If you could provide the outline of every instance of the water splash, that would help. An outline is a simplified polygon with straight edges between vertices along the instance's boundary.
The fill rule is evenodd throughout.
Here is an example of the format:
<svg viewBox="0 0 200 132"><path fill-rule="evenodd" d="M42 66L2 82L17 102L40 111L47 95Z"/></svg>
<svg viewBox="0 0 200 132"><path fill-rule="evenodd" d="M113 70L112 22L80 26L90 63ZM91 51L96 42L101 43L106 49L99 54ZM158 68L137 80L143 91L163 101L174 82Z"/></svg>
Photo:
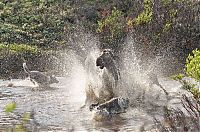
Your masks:
<svg viewBox="0 0 200 132"><path fill-rule="evenodd" d="M87 34L82 32L78 32L73 34L73 35L69 40L69 45L71 45L69 49L65 50L59 52L58 57L56 57L60 59L55 60L55 62L57 66L55 67L56 71L60 71L59 72L62 77L66 77L69 79L70 77L70 81L66 81L70 83L70 87L72 87L72 89L68 91L68 94L72 97L71 100L73 102L84 102L86 97L85 92L86 80L90 78L91 79L93 79L93 84L99 85L97 83L101 81L98 78L98 73L96 72L97 67L95 66L95 62L92 61L89 65L93 70L90 71L95 71L91 75L93 76L89 76L85 73L87 73L86 69L85 61L88 57L95 58L98 56L99 52L99 47L98 49L99 41L91 34Z"/></svg>
<svg viewBox="0 0 200 132"><path fill-rule="evenodd" d="M48 126L52 126L56 129L54 125L64 128L69 128L73 127L77 130L112 130L126 131L125 130L135 131L139 130L141 125L148 123L152 125L153 123L152 115L160 115L163 111L159 109L154 109L150 106L152 102L158 102L156 96L161 94L161 90L158 86L148 87L151 80L148 75L151 73L155 73L161 76L164 69L162 63L165 64L169 58L167 59L170 55L160 54L154 56L148 57L148 55L144 57L139 46L130 35L123 45L123 49L117 54L120 58L119 62L121 75L121 81L114 92L119 96L125 96L130 98L133 105L127 112L122 115L124 119L120 119L119 125L115 122L108 125L102 124L98 126L94 126L94 122L90 121L91 116L88 110L79 109L84 102L85 98L85 85L88 78L85 65L85 59L90 56L95 59L99 54L100 50L98 40L92 35L81 32L79 37L78 32L73 40L75 47L60 52L55 62L55 70L60 72L62 77L58 77L60 83L51 85L56 88L52 90L34 91L30 90L29 87L25 87L9 88L9 95L13 90L15 95L21 95L14 97L16 100L19 107L25 111L34 108L36 114L36 118L39 124ZM94 84L99 85L100 81L97 75L100 74L98 70L96 70L95 61L88 65L93 69L91 73ZM144 101L146 99L151 103L144 103L141 108L140 102ZM5 100L1 100L1 106L6 103L7 99ZM169 82L164 85L170 85L174 87L174 83ZM20 83L25 83L24 80L16 80ZM162 107L163 102L157 105ZM3 91L8 88L6 86ZM138 99L140 103L137 103ZM0 84L4 82L3 80Z"/></svg>
<svg viewBox="0 0 200 132"><path fill-rule="evenodd" d="M173 61L175 57L170 57L172 56L169 51L171 49L164 49L156 54L153 52L154 56L146 54L144 58L144 53L141 52L141 45L137 44L132 36L130 35L123 44L123 48L118 52L121 77L120 83L114 91L118 96L127 96L133 100L137 98L143 98L145 93L149 99L152 95L155 101L155 97L160 94L164 94L158 86L155 85L149 86L154 83L150 76L152 73L157 75L160 77L165 74L166 68L169 67L168 63L173 67L173 64L168 62L174 62ZM85 62L86 58L90 57L95 61L95 58L97 58L100 52L100 44L98 40L94 35L85 33L81 31L75 33L69 40L69 45L71 45L71 49L60 52L59 60L57 70L61 71L63 76L67 76L72 78L72 85L75 89L74 93L84 93L86 78L93 82L93 87L101 87L101 81L99 77L98 79L98 74L100 74L100 70L95 66L95 62L92 62L88 64L90 68L86 68ZM86 71L86 69L91 69L91 71ZM84 94L80 95L85 96Z"/></svg>

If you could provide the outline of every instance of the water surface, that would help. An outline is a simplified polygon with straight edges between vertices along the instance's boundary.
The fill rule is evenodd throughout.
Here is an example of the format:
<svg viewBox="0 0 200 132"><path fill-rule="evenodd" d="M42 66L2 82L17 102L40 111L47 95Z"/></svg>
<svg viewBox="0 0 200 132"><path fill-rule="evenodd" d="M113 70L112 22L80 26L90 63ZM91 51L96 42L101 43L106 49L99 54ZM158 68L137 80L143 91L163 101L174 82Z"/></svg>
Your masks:
<svg viewBox="0 0 200 132"><path fill-rule="evenodd" d="M155 102L144 103L139 100L131 100L131 106L126 113L120 115L120 117L115 117L110 121L100 122L96 122L91 119L91 114L87 108L81 109L79 108L83 105L85 97L84 88L84 80L78 80L73 77L63 78L65 77L58 77L60 83L51 85L51 88L44 89L38 88L34 85L28 80L15 79L11 81L0 81L0 94L1 92L0 101L0 128L5 128L10 127L17 122L18 119L14 119L10 118L8 114L4 112L4 107L9 103L15 101L17 105L17 109L13 112L17 115L25 112L29 112L34 111L34 119L35 123L34 125L38 131L43 130L52 130L75 131L81 130L86 131L99 130L114 131L112 130L121 131L133 131L154 130L153 123L154 125L153 118L154 117L162 118L162 111L163 105L162 100ZM159 78L160 82L163 86L167 87L169 92L173 93L177 92L180 86L178 83L164 78ZM173 99L167 102L173 104L180 103L180 100L176 99L177 100ZM10 83L14 83L13 87L6 87ZM158 86L154 86L155 88ZM159 92L156 93L159 94Z"/></svg>

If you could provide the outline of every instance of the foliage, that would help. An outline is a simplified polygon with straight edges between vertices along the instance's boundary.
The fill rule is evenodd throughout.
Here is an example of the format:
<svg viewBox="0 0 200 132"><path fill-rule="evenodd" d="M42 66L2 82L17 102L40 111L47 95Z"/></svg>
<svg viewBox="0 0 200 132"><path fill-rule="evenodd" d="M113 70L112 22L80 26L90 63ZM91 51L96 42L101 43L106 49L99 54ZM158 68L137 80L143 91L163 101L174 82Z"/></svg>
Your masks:
<svg viewBox="0 0 200 132"><path fill-rule="evenodd" d="M23 125L21 124L17 125L15 125L15 129L14 127L15 132L26 132L26 131Z"/></svg>
<svg viewBox="0 0 200 132"><path fill-rule="evenodd" d="M172 38L182 39L185 35L187 40L195 41L194 46L200 34L198 34L199 29L198 28L198 9L199 7L196 1L178 0L149 0L137 1L127 0L119 1L121 0L108 1L104 0L100 1L94 0L72 1L64 1L50 0L52 1L38 0L35 1L31 0L19 0L17 1L4 1L0 3L1 14L0 17L0 35L1 33L0 41L4 43L15 43L19 44L22 43L32 45L37 45L38 47L49 48L60 48L64 45L67 45L68 34L71 34L79 25L83 25L87 29L95 33L97 32L103 39L99 40L105 43L111 44L114 43L120 43L120 40L127 34L127 28L134 28L134 31L138 33L136 38L143 34L144 36L148 36L153 40L154 36L161 34L159 38L160 42L166 42ZM163 44L164 46L168 46L168 44ZM186 13L188 17L184 17ZM156 44L160 43L156 40ZM182 32L183 29L186 32Z"/></svg>
<svg viewBox="0 0 200 132"><path fill-rule="evenodd" d="M164 118L164 123L156 118L155 121L157 128L161 131L198 131L200 128L200 119L199 121L200 113L200 91L199 87L195 84L192 83L183 77L185 77L189 76L197 80L198 82L200 79L199 75L198 77L199 63L200 53L197 49L192 51L193 55L189 55L187 58L185 66L186 68L186 75L182 74L178 74L171 77L173 79L180 82L182 84L182 88L186 90L192 94L192 97L187 97L184 93L182 96L181 101L183 108L184 109L175 109L167 107L164 108L165 113Z"/></svg>
<svg viewBox="0 0 200 132"><path fill-rule="evenodd" d="M7 1L9 2L3 4L3 10L2 8L0 19L1 17L0 26L0 32L2 35L2 37L0 37L0 41L2 42L11 43L20 43L33 44L37 45L41 47L45 46L46 48L49 47L55 46L55 44L59 44L61 39L60 39L63 35L64 30L67 30L70 26L67 19L71 12L72 11L70 7L66 5L60 5L62 4L58 1L53 1L55 0L50 1L36 0L38 1L29 0L25 1L23 0L19 0L17 1Z"/></svg>
<svg viewBox="0 0 200 132"><path fill-rule="evenodd" d="M179 74L172 76L172 80L173 79L180 82L182 84L182 88L186 90L192 94L192 97L187 97L187 96L183 94L181 99L183 108L185 110L179 109L174 109L166 107L165 110L165 116L164 118L167 123L167 125L156 119L155 119L157 126L160 131L198 131L200 128L200 123L199 119L200 115L200 91L199 87L195 84L192 83L183 77L188 77L188 76L197 80L198 82L200 79L200 77L198 75L199 65L199 61L200 53L197 49L192 51L193 55L189 55L187 58L185 66L187 68L185 69L186 75L180 74Z"/></svg>
<svg viewBox="0 0 200 132"><path fill-rule="evenodd" d="M190 82L184 79L184 77L188 77L186 76L193 78L199 82L200 80L200 51L196 49L192 51L193 55L191 55L189 54L186 60L185 69L186 75L180 74L179 74L172 76L172 79L179 81L182 85L182 88L186 90L192 94L195 99L196 99L199 104L200 102L200 89L194 84L193 84Z"/></svg>
<svg viewBox="0 0 200 132"><path fill-rule="evenodd" d="M26 124L28 124L30 120L30 113L26 112L25 112L21 118L21 120L20 124L16 124L14 127L14 130L17 132L24 132L28 131L27 126L26 128Z"/></svg>
<svg viewBox="0 0 200 132"><path fill-rule="evenodd" d="M52 62L52 58L51 58L55 53L53 51L49 50L42 50L42 49L35 46L23 44L0 44L0 78L5 78L5 79L9 77L16 78L20 78L25 75L20 71L24 70L22 68L22 63L26 61L28 64L32 64L30 66L31 69L35 69L41 71L50 71L56 65L51 64L51 65L48 64Z"/></svg>
<svg viewBox="0 0 200 132"><path fill-rule="evenodd" d="M193 78L197 80L198 81L200 81L200 51L197 49L192 51L193 55L189 54L189 56L187 57L185 69L186 73L188 76Z"/></svg>
<svg viewBox="0 0 200 132"><path fill-rule="evenodd" d="M16 107L16 103L14 102L10 102L12 103L8 103L5 107L4 110L5 108L5 112L9 113L14 111Z"/></svg>
<svg viewBox="0 0 200 132"><path fill-rule="evenodd" d="M197 80L198 81L200 81L200 51L196 49L192 51L193 55L189 55L186 60L185 69L186 75ZM193 98L198 99L199 104L200 102L200 89L195 87L195 85L190 83L190 82L180 79L179 81L183 84L183 88L190 92L195 97Z"/></svg>
<svg viewBox="0 0 200 132"><path fill-rule="evenodd" d="M119 39L122 35L124 32L123 33L124 26L122 22L123 16L123 12L120 11L115 8L114 8L109 15L105 16L106 17L99 21L98 22L97 32L99 33L106 34L109 42L110 40L111 42L115 40L115 39Z"/></svg>
<svg viewBox="0 0 200 132"><path fill-rule="evenodd" d="M151 22L153 13L153 2L150 0L144 0L144 11L140 14L138 15L135 21L136 25L145 24L149 24L147 23Z"/></svg>
<svg viewBox="0 0 200 132"><path fill-rule="evenodd" d="M199 88L197 88L195 84L193 84L188 81L183 80L180 82L184 85L183 86L182 88L186 90L192 94L195 99L196 99L199 104L200 104L200 92Z"/></svg>
<svg viewBox="0 0 200 132"><path fill-rule="evenodd" d="M22 116L21 118L20 116L20 123L18 124L13 124L14 126L14 131L17 132L26 132L27 130L26 124L28 124L31 118L30 113L29 112L25 112ZM14 102L10 103L9 103L4 107L6 108L4 108L6 113L13 113L13 112L16 108L16 103ZM14 118L12 114L10 118Z"/></svg>
<svg viewBox="0 0 200 132"><path fill-rule="evenodd" d="M186 80L184 80L184 76L186 75L180 74L176 75L171 78L173 79L180 82L182 84L182 88L186 90L192 94L193 96L197 101L198 102L200 103L200 89L197 87L198 86Z"/></svg>
<svg viewBox="0 0 200 132"><path fill-rule="evenodd" d="M169 12L168 16L170 17L167 19L163 28L163 32L167 32L168 31L172 28L173 24L173 21L175 21L176 16L178 12L178 10L176 9L171 9Z"/></svg>
<svg viewBox="0 0 200 132"><path fill-rule="evenodd" d="M28 53L35 54L39 52L39 48L38 50L37 46L32 46L24 44L10 44L8 45L4 44L0 44L0 50L1 52L8 51L14 53L18 53L18 54L22 53L20 54L24 53Z"/></svg>
<svg viewBox="0 0 200 132"><path fill-rule="evenodd" d="M183 74L176 74L178 75L173 75L171 78L174 80L179 81L183 79L184 76L185 78L185 75Z"/></svg>
<svg viewBox="0 0 200 132"><path fill-rule="evenodd" d="M5 0L0 2L0 43L6 45L19 45L23 44L35 47L41 50L59 50L65 48L70 48L77 47L76 43L72 44L68 44L69 41L74 34L80 27L86 30L86 32L91 32L99 37L100 47L105 48L112 48L115 50L119 50L124 43L122 42L126 36L132 34L138 45L143 48L141 52L149 55L160 50L171 48L173 53L178 57L178 61L182 61L191 50L199 47L200 28L199 27L199 10L200 6L197 0L190 1L186 0L144 0L140 1L126 0L115 0L111 1L103 0L100 1L96 0L68 1L60 0L62 1L54 0ZM21 56L28 56L33 58L38 55L31 52L25 48ZM12 50L12 54L19 55L20 50ZM1 58L3 54L7 55L7 51L0 53ZM14 70L18 71L21 69L16 69ZM153 52L154 49L158 49Z"/></svg>
<svg viewBox="0 0 200 132"><path fill-rule="evenodd" d="M182 12L187 11L190 6L196 5L195 2L189 2L185 0L154 0L156 1L148 0L144 0L143 2L127 0L121 1L117 0L111 1L107 1L85 0L77 2L69 1L59 1L53 0L49 1L39 0L34 1L30 0L25 1L21 0L15 1L1 2L0 7L2 9L1 14L1 33L3 33L2 42L16 43L16 41L20 41L20 43L28 43L47 46L53 42L54 44L59 43L61 38L63 39L63 32L69 32L76 26L75 19L79 19L84 26L84 23L91 23L85 28L96 28L100 33L102 29L102 25L108 25L110 29L111 27L112 33L111 37L117 29L118 32L117 26L113 23L121 24L120 28L126 25L130 19L125 19L131 17L138 25L148 23L156 18L157 22L153 20L152 26L159 23L166 30L170 27L172 18L178 20L177 22L179 23L183 16ZM109 11L113 12L109 14L107 20L102 19L101 13L104 11ZM105 22L112 18L115 18L114 23ZM194 9L189 8L191 12L195 11L197 7L194 6ZM177 11L180 12L180 16L172 15L177 13ZM134 17L130 16L134 13ZM116 19L121 20L123 21L117 21Z"/></svg>
<svg viewBox="0 0 200 132"><path fill-rule="evenodd" d="M154 54L161 49L167 49L171 48L171 53L177 57L178 61L182 63L184 59L185 59L192 49L199 47L200 29L198 25L199 18L195 17L200 13L196 11L200 8L200 6L197 1L179 0L156 0L152 1L148 0L144 0L143 3L140 1L133 3L135 4L134 9L130 9L132 12L128 14L127 21L126 23L128 27L129 31L132 31L134 35L134 39L140 44L142 48L143 54L151 54L154 49ZM136 27L136 21L138 18L138 24ZM144 6L146 1L146 7Z"/></svg>
<svg viewBox="0 0 200 132"><path fill-rule="evenodd" d="M200 102L200 90L198 86L184 79L184 77L187 77L188 76L193 78L197 80L198 81L200 81L199 79L199 75L197 71L196 73L195 71L200 70L199 67L200 69L199 64L197 59L196 61L197 57L199 60L198 55L200 58L199 54L200 55L198 50L193 50L193 52L194 56L189 55L186 61L186 75L180 74L179 74L172 76L172 80L173 79L180 82L182 84L182 88L186 90L192 94L195 99L196 99L199 104Z"/></svg>

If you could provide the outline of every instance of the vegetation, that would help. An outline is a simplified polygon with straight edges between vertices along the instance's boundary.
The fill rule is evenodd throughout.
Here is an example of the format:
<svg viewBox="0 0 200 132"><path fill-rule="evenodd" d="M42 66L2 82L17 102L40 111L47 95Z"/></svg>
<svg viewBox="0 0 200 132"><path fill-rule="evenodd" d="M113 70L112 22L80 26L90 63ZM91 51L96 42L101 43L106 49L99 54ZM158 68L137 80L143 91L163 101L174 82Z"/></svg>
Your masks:
<svg viewBox="0 0 200 132"><path fill-rule="evenodd" d="M1 12L1 31L0 31L2 35L0 39L1 41L2 42L10 44L15 43L21 43L33 45L37 45L41 47L45 46L45 48L53 47L57 44L61 43L60 41L65 27L64 22L65 17L64 16L68 14L70 10L68 7L64 8L63 6L62 10L63 8L62 12L59 7L61 3L55 0L51 1L35 0L37 1L31 0L21 0L17 1L7 1L1 2L2 11Z"/></svg>
<svg viewBox="0 0 200 132"><path fill-rule="evenodd" d="M199 43L200 33L199 23L200 19L200 7L199 0L111 0L74 0L70 1L62 0L0 0L0 78L16 78L23 74L22 69L22 63L25 61L33 65L29 68L37 69L41 71L46 71L53 70L54 66L48 64L52 63L51 57L56 55L57 51L77 47L76 43L70 45L68 42L78 28L82 28L86 31L90 32L98 37L102 48L111 48L115 51L120 51L126 36L131 34L135 40L136 44L142 47L140 52L145 55L156 55L165 52L169 49L172 54L177 57L179 63L185 63L186 58L185 73L172 77L182 83L184 89L185 89L193 95L192 100L183 95L183 106L191 115L191 119L198 129L199 109L200 91L198 87L185 80L184 77L193 77L196 81L200 81L200 51L200 47ZM162 126L162 130L178 131L176 126L185 125L184 123L192 124L186 120L182 125L180 120L187 118L182 111L166 108L166 118L170 123L170 129L165 129L165 126ZM10 103L5 107L5 111L9 113L13 111L16 107L16 103ZM27 123L22 123L16 126L16 131L25 131L23 124ZM26 114L21 118L22 122L26 122L30 118L30 114ZM190 126L185 126L183 131L189 130ZM192 55L186 56L193 50Z"/></svg>
<svg viewBox="0 0 200 132"><path fill-rule="evenodd" d="M12 131L19 132L25 132L30 131L27 125L30 121L30 120L32 117L31 118L31 113L27 112L25 112L20 118L20 122L15 124L15 122L12 127ZM14 114L14 110L16 109L16 103L14 102L10 102L12 103L8 103L5 107L4 109L7 114L10 114L10 118L11 118L15 119L17 115ZM10 129L6 130L6 131L10 131L8 130ZM35 126L30 126L33 127Z"/></svg>
<svg viewBox="0 0 200 132"><path fill-rule="evenodd" d="M8 103L5 107L4 110L5 108L5 112L9 113L14 111L16 107L16 103L14 102L10 102L12 103Z"/></svg>
<svg viewBox="0 0 200 132"><path fill-rule="evenodd" d="M172 77L173 79L178 81L182 84L182 88L186 90L192 94L195 99L196 99L199 104L200 102L200 90L197 85L192 83L188 81L183 79L183 77L186 77L182 74L177 74L179 75L176 75Z"/></svg>
<svg viewBox="0 0 200 132"><path fill-rule="evenodd" d="M193 55L189 55L186 61L186 72L187 76L191 77L197 80L198 81L200 81L200 51L196 49L197 50L193 50Z"/></svg>
<svg viewBox="0 0 200 132"><path fill-rule="evenodd" d="M39 52L41 53L50 50L61 50L64 48L71 48L76 47L76 44L69 44L68 42L73 35L80 27L87 31L99 36L102 48L111 48L118 51L122 45L124 38L132 33L136 41L142 48L141 52L149 55L153 53L157 54L155 49L167 49L170 47L175 50L174 53L182 63L187 54L191 52L195 48L199 48L199 39L200 35L199 20L199 14L198 10L200 7L197 0L145 0L141 1L125 0L114 0L110 1L100 0L102 1L92 0L73 1L57 0L2 0L0 3L0 48L6 46L10 48L15 45L18 49L12 49L9 53L13 54L17 52L22 52L19 50L25 50L22 54L23 57L30 56L34 57ZM7 52L1 52L0 56L7 56ZM34 48L34 53L31 51L26 48ZM16 69L16 71L20 71L20 69Z"/></svg>
<svg viewBox="0 0 200 132"><path fill-rule="evenodd" d="M23 54L34 54L34 55L38 53L39 51L39 50L36 46L32 46L24 44L10 44L8 45L4 44L0 44L0 51L1 55L0 57L4 57L2 56L9 52L11 54L22 54L24 56Z"/></svg>
<svg viewBox="0 0 200 132"><path fill-rule="evenodd" d="M184 79L184 77L190 77L194 79L199 82L200 80L200 51L196 49L192 51L193 55L191 55L189 54L186 60L185 69L185 71L186 75L182 74L179 74L172 77L175 80L179 81L183 86L182 88L186 90L192 94L195 99L196 99L199 104L200 102L200 90L198 86Z"/></svg>
<svg viewBox="0 0 200 132"><path fill-rule="evenodd" d="M187 77L191 77L199 82L200 77L198 73L199 67L199 63L200 53L198 49L192 51L193 55L189 55L186 60L185 70L186 74L187 75L182 74L178 74L174 76L172 76L173 79L178 81L182 84L182 88L186 90L190 93L191 93L192 97L189 97L184 94L182 96L182 105L184 109L185 110L179 109L175 109L167 107L164 108L165 112L165 121L168 125L164 125L160 120L155 119L155 121L159 130L168 132L169 131L198 131L200 128L200 123L199 119L200 115L200 89L197 85L192 83L186 79L183 78Z"/></svg>
<svg viewBox="0 0 200 132"><path fill-rule="evenodd" d="M99 21L98 22L97 32L102 34L104 38L104 41L108 43L111 43L112 44L114 40L118 40L117 39L122 37L124 34L124 30L123 32L124 26L124 24L120 21L123 21L124 17L123 16L123 12L118 10L115 8L114 8L109 15L105 16L105 18L104 18Z"/></svg>
<svg viewBox="0 0 200 132"><path fill-rule="evenodd" d="M144 11L137 16L135 20L136 25L145 24L147 24L151 22L153 14L153 2L150 0L144 0Z"/></svg>

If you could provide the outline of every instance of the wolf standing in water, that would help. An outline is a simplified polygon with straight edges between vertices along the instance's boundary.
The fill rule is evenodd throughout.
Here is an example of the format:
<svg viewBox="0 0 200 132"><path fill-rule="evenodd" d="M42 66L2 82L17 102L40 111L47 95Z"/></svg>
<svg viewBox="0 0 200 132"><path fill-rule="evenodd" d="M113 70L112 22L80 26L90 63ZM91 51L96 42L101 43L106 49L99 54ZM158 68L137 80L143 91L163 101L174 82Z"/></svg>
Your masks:
<svg viewBox="0 0 200 132"><path fill-rule="evenodd" d="M30 71L27 66L26 63L23 63L23 68L24 70L28 75L30 79L34 84L36 83L40 86L49 86L51 84L60 82L55 78L57 77L52 76L48 76L38 71Z"/></svg>

